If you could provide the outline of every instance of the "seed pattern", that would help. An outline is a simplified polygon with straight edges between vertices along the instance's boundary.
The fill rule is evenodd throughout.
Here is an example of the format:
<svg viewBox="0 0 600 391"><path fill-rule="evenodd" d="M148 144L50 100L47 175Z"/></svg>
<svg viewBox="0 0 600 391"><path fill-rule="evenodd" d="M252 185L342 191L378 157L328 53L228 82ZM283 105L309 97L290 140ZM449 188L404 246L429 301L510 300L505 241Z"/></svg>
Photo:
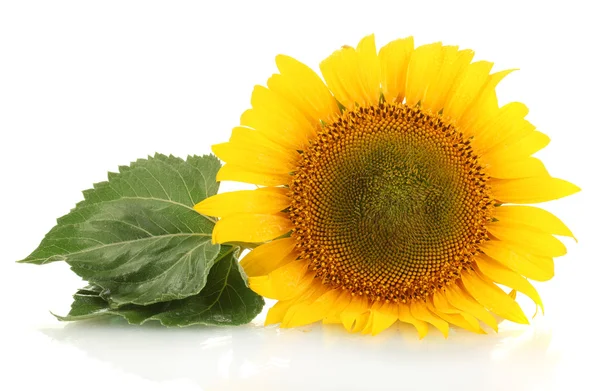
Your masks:
<svg viewBox="0 0 600 391"><path fill-rule="evenodd" d="M471 147L456 127L443 121L440 116L427 113L419 108L393 103L382 103L376 106L348 110L335 122L324 126L307 149L301 153L301 159L290 186L291 196L290 217L294 225L293 235L301 259L308 261L311 269L323 283L350 291L354 295L364 295L372 301L403 302L425 299L434 292L457 279L462 269L470 267L482 241L487 240L486 224L490 221L493 204L486 175Z"/></svg>

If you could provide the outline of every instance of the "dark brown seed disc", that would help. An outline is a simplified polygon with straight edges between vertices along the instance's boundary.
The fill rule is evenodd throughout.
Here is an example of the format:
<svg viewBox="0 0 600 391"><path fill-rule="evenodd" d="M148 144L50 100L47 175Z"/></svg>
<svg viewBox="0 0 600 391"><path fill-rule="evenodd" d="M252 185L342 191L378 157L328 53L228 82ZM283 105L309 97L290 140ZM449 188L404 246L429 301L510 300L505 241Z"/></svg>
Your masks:
<svg viewBox="0 0 600 391"><path fill-rule="evenodd" d="M295 227L293 233L302 258L310 263L311 268L324 283L366 296L373 301L382 300L407 302L414 299L422 299L458 277L462 269L471 265L479 243L486 239L486 227L492 206L486 177L469 143L453 125L444 122L440 117L400 104L381 104L377 106L347 111L335 122L324 127L306 150L302 152L302 159L291 185L292 198L290 215Z"/></svg>

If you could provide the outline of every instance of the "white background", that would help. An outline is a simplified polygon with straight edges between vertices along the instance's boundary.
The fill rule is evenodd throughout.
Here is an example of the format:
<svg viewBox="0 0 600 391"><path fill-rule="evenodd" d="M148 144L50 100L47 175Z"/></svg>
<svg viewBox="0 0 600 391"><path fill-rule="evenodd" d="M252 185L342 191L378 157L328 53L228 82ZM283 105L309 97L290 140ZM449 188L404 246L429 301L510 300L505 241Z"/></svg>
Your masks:
<svg viewBox="0 0 600 391"><path fill-rule="evenodd" d="M597 12L590 1L491 2L427 1L298 2L150 1L15 1L0 2L0 124L1 214L0 229L1 367L0 388L13 390L41 389L86 390L127 389L161 390L344 389L582 390L597 389L598 266L597 243L598 221L598 130L599 81ZM286 331L260 327L260 319L245 327L165 329L153 325L138 327L109 322L61 324L48 312L67 313L71 295L83 283L61 263L40 267L13 263L29 254L56 220L82 198L80 191L106 178L106 172L157 151L182 157L210 152L209 145L226 140L249 101L253 85L263 83L275 71L274 56L280 52L291 55L316 68L320 60L343 44L355 45L362 36L375 32L379 47L393 39L414 34L417 45L440 40L476 50L476 58L494 61L497 69L518 68L498 89L501 102L520 100L530 107L529 119L554 140L541 154L553 176L566 178L584 188L582 193L545 206L569 223L580 243L566 240L570 253L556 262L556 279L538 286L547 306L546 316L537 316L530 327L503 324L499 334L479 336L454 331L447 341L434 331L422 342L408 327L373 337L350 336L337 327L308 327Z"/></svg>

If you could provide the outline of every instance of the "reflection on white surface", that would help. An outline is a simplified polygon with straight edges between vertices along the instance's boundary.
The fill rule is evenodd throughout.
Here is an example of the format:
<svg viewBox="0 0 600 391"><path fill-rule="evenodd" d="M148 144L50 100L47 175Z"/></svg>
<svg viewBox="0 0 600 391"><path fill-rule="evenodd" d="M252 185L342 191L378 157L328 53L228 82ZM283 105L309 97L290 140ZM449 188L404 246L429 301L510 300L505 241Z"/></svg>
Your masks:
<svg viewBox="0 0 600 391"><path fill-rule="evenodd" d="M514 390L553 390L558 355L549 352L552 334L540 324L530 327L502 324L499 334L477 335L453 329L449 339L444 340L441 334L434 332L420 342L415 332L408 327L401 327L401 333L392 329L375 338L348 334L338 326L317 326L286 330L254 324L235 328L214 328L194 327L182 329L166 329L153 325L138 327L108 320L68 324L63 327L42 329L43 333L61 344L69 344L83 351L92 358L107 362L116 369L157 383L182 384L192 383L197 388L209 390L238 390L269 389L296 390L307 389L382 390L395 389L410 390L439 388L443 389Z"/></svg>

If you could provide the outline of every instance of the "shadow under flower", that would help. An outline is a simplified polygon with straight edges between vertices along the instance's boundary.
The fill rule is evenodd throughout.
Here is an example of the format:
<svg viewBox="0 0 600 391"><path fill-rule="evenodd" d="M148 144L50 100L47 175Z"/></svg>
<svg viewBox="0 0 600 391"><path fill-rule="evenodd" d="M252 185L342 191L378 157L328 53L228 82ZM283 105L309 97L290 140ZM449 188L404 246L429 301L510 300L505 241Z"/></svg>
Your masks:
<svg viewBox="0 0 600 391"><path fill-rule="evenodd" d="M191 381L206 389L281 389L408 390L438 387L445 389L510 390L550 389L553 381L553 369L558 358L547 352L552 336L540 323L527 327L502 325L498 334L478 335L454 329L446 341L440 333L433 332L420 342L414 330L402 325L374 337L348 334L339 326L316 326L293 329L260 326L255 323L238 327L193 327L177 329L167 329L156 324L130 326L115 318L66 324L63 328L48 328L40 331L54 340L82 350L92 357L109 363L116 368L152 381L161 382L183 379Z"/></svg>

